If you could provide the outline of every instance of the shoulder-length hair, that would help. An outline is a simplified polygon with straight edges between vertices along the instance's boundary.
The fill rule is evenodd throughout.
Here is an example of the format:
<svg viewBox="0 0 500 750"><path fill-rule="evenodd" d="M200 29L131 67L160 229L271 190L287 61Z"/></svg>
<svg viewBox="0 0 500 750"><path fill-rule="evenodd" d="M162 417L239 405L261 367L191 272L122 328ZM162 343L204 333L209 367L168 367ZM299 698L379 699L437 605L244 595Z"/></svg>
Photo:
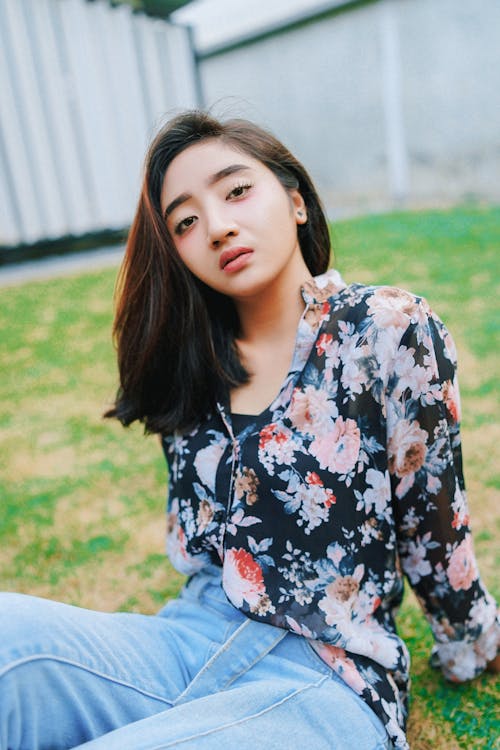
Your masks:
<svg viewBox="0 0 500 750"><path fill-rule="evenodd" d="M188 270L178 255L162 214L160 198L164 176L172 160L189 146L207 139L218 139L258 160L272 171L287 191L297 189L303 197L307 210L307 223L298 226L298 239L305 262L312 276L324 272L328 267L330 256L330 242L327 222L316 190L304 167L272 134L249 121L238 119L221 122L203 111L189 111L174 118L159 131L148 151L139 203L129 234L124 260L118 277L116 314L113 331L117 348L120 384L114 405L104 416L118 418L125 426L138 419L144 423L146 432L169 433L191 429L216 407L217 401L227 402L229 389L247 381L249 376L240 362L235 342L239 323L232 300L208 287Z"/></svg>

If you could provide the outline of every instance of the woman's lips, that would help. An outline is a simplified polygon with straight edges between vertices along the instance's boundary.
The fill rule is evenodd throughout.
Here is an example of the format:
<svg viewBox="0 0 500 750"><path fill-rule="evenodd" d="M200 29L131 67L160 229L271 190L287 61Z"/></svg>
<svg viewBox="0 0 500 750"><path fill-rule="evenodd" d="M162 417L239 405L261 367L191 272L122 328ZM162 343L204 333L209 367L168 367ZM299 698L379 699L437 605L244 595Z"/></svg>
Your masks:
<svg viewBox="0 0 500 750"><path fill-rule="evenodd" d="M243 247L237 247L235 248L228 248L221 253L219 260L219 265L222 270L227 273L232 273L238 271L246 265L253 251L251 248Z"/></svg>

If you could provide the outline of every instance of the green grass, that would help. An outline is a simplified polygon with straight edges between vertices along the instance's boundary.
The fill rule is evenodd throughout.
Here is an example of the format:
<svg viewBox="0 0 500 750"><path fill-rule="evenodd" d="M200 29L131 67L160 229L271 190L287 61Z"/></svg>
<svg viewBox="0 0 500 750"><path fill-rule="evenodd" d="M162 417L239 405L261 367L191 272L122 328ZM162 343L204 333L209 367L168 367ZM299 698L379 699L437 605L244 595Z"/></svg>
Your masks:
<svg viewBox="0 0 500 750"><path fill-rule="evenodd" d="M175 595L184 579L173 571L163 555L166 470L155 438L144 439L139 425L126 430L99 417L113 398L116 383L115 357L111 341L112 301L115 271L106 271L0 289L0 589L25 591L99 609L155 612L165 599ZM500 537L498 456L500 441L498 422L500 208L455 210L373 216L337 223L333 230L337 266L348 281L394 284L425 295L453 333L459 352L464 417L463 428L466 473L475 531L476 552L486 583L498 598L500 591L496 574L500 561L495 555ZM413 749L494 748L499 724L496 696L499 681L489 674L466 686L449 685L426 664L432 636L412 596L407 596L399 620L413 656L412 715L409 732Z"/></svg>

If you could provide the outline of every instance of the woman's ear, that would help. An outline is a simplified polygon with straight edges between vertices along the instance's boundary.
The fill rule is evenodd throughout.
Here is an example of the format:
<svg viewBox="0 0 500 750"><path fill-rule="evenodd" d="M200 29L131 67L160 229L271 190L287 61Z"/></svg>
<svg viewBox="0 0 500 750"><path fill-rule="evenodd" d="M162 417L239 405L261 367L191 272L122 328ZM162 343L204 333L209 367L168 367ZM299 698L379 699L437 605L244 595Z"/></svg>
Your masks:
<svg viewBox="0 0 500 750"><path fill-rule="evenodd" d="M290 197L297 224L305 224L307 221L307 210L303 199L301 193L295 189L290 192Z"/></svg>

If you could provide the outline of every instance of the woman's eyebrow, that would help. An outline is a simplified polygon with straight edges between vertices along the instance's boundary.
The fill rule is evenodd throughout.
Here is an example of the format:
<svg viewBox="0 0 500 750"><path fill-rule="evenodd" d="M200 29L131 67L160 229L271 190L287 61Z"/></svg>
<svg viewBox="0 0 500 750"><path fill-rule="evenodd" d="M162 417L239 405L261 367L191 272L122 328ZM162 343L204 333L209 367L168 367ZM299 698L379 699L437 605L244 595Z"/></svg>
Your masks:
<svg viewBox="0 0 500 750"><path fill-rule="evenodd" d="M220 170L211 176L208 181L208 185L213 185L222 179L236 172L247 170L251 169L249 166L241 164L234 164L226 167Z"/></svg>
<svg viewBox="0 0 500 750"><path fill-rule="evenodd" d="M213 185L226 177L237 172L252 169L248 166L243 164L232 164L218 171L209 177L207 181L207 185ZM164 214L165 219L180 205L190 199L192 195L188 193L182 193L173 200L166 208Z"/></svg>
<svg viewBox="0 0 500 750"><path fill-rule="evenodd" d="M170 214L180 205L192 197L189 193L183 193L174 199L166 208L164 214L164 218L167 219Z"/></svg>

